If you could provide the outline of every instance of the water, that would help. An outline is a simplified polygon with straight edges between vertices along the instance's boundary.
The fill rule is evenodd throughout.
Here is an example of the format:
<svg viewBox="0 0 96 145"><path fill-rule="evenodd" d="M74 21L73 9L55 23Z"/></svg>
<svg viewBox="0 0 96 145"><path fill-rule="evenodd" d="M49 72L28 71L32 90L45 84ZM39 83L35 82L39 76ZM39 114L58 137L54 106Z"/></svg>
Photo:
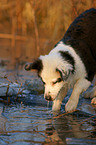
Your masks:
<svg viewBox="0 0 96 145"><path fill-rule="evenodd" d="M93 118L85 117L81 115L72 114L68 115L63 115L60 117L54 117L54 114L50 111L51 108L36 106L28 106L30 105L25 106L24 104L15 104L7 106L0 104L0 145L21 145L19 144L26 145L39 145L44 144L42 145L52 144L50 145L57 144L69 144L73 142L73 144L77 142L78 143L83 144L85 143L86 145L89 143L88 142L95 145L96 143L96 117L95 119Z"/></svg>
<svg viewBox="0 0 96 145"><path fill-rule="evenodd" d="M36 106L36 107L20 105L15 105L11 106L3 106L0 108L1 112L0 119L0 145L3 144L12 144L16 145L25 144L23 145L32 144L40 144L44 142L45 138L45 132L46 126L48 122L45 120L48 120L48 117L51 117L51 115L47 115L48 113L48 109L46 108L40 107L40 108Z"/></svg>
<svg viewBox="0 0 96 145"><path fill-rule="evenodd" d="M24 102L20 103L16 102L13 102L8 105L6 105L2 103L0 103L0 145L67 145L65 144L72 145L96 145L96 115L90 116L90 115L85 113L85 115L82 111L78 111L74 113L70 114L65 114L63 106L61 112L55 113L51 111L51 106L49 102L45 103L42 96L34 94L29 94L29 98L33 97L32 98L31 103L28 102L28 99L26 99L26 103ZM23 82L25 80L32 77L30 76L32 75L24 75L24 73L20 76L22 76L19 80Z"/></svg>

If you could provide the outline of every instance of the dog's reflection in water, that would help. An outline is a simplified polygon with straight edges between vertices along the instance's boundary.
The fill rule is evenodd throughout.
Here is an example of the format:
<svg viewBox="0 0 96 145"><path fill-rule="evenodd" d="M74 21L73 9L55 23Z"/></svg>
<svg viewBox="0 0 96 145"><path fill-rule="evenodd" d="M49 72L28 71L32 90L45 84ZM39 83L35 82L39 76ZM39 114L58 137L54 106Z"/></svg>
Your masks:
<svg viewBox="0 0 96 145"><path fill-rule="evenodd" d="M60 144L64 144L64 140L63 142L61 138L60 138L58 133L52 125L50 124L48 128L46 128L46 135L47 137L44 144L42 145L49 145L54 144L52 145L56 144L54 145Z"/></svg>
<svg viewBox="0 0 96 145"><path fill-rule="evenodd" d="M89 116L86 116L86 122L82 122L84 121L84 115L77 112L77 114L71 114L57 118L51 121L53 122L49 122L49 124L47 124L47 129L46 127L45 134L46 138L44 143L42 144L45 145L66 145L68 142L69 141L68 138L74 139L75 138L80 139L78 140L90 137L93 135L92 130L94 131L95 127L93 124L93 122L89 124L88 125L87 117ZM92 129L90 132L90 128ZM83 144L83 139L82 142ZM96 135L95 136L96 138Z"/></svg>

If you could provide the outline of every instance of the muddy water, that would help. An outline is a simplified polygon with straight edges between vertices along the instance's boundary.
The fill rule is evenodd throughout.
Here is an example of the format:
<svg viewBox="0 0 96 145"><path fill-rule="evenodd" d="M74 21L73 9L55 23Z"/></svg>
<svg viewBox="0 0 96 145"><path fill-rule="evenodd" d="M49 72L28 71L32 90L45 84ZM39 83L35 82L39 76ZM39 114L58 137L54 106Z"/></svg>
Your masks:
<svg viewBox="0 0 96 145"><path fill-rule="evenodd" d="M38 94L28 94L26 101L18 103L19 102L12 102L11 104L7 105L0 103L0 145L63 145L61 144L66 145L66 144L71 145L75 145L73 144L80 145L96 145L96 115L91 115L87 113L83 113L82 111L78 111L74 113L70 114L66 114L65 115L63 105L61 112L54 114L51 110L51 105L47 105L46 100L44 103L43 96L44 95ZM35 75L33 76L29 75L22 73L24 74L20 74L19 82L20 80L23 82L31 77L36 77ZM28 103L28 99L32 97L32 99L33 103Z"/></svg>

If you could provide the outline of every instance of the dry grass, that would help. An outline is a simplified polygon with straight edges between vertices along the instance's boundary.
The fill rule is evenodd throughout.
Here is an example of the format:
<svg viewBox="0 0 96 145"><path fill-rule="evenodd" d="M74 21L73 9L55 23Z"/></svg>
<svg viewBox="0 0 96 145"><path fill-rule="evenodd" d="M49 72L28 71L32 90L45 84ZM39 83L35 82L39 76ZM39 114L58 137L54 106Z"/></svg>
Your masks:
<svg viewBox="0 0 96 145"><path fill-rule="evenodd" d="M48 53L54 46L63 36L65 32L74 19L81 13L87 9L92 8L92 7L96 8L96 1L94 0L61 0L63 1L53 0L42 0L12 0L1 0L0 3L0 31L1 35L0 40L0 50L4 55L5 56L0 55L3 59L8 58L16 67L16 63L20 63L22 61L27 60L25 61L31 60L42 54ZM9 33L13 35L10 35L11 38L5 38L5 36L9 36ZM2 35L2 34L6 34L7 35ZM21 36L25 36L26 37L21 37ZM18 36L18 41L17 39Z"/></svg>

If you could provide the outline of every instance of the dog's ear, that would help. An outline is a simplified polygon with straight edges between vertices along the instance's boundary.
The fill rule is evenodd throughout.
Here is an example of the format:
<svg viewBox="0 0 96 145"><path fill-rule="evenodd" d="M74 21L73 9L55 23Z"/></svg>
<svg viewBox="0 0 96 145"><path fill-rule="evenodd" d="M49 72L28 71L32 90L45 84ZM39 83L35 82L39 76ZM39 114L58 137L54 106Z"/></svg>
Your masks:
<svg viewBox="0 0 96 145"><path fill-rule="evenodd" d="M59 72L61 77L63 81L66 81L68 78L70 74L70 69L67 74L67 72L66 72L62 69L60 69L56 68L56 71Z"/></svg>
<svg viewBox="0 0 96 145"><path fill-rule="evenodd" d="M26 71L33 69L37 70L39 74L39 71L40 73L43 68L42 60L38 58L38 59L35 60L31 63L27 63L25 66L25 70L28 70Z"/></svg>

